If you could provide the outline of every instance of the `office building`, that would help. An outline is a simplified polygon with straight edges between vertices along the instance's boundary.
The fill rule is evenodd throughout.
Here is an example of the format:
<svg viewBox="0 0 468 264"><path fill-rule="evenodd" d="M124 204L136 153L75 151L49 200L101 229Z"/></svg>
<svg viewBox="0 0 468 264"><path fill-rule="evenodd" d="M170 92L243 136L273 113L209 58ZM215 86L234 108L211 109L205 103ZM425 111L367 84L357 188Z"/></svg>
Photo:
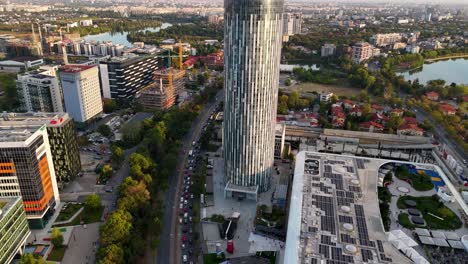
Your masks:
<svg viewBox="0 0 468 264"><path fill-rule="evenodd" d="M4 113L0 115L0 128L4 128L13 127L19 129L23 128L25 129L40 128L44 125L46 126L56 177L59 187L64 183L71 181L78 175L81 170L81 164L78 146L76 138L76 130L74 122L67 113Z"/></svg>
<svg viewBox="0 0 468 264"><path fill-rule="evenodd" d="M352 48L352 54L351 58L352 62L357 64L372 57L375 48L373 46L366 42L360 42L355 44Z"/></svg>
<svg viewBox="0 0 468 264"><path fill-rule="evenodd" d="M13 196L15 197L0 198L0 263L10 263L17 253L22 254L28 237L31 233L27 222L22 200L20 196ZM2 192L3 183L0 183L0 192Z"/></svg>
<svg viewBox="0 0 468 264"><path fill-rule="evenodd" d="M165 69L154 71L154 82L143 89L137 96L137 100L144 108L154 110L164 110L169 108L173 106L176 102L178 97L184 89L185 83L185 71L172 68L165 68Z"/></svg>
<svg viewBox="0 0 468 264"><path fill-rule="evenodd" d="M280 58L282 43L282 26L283 0L225 0L225 35L224 39L225 49L224 67L225 71L225 94L223 136L224 166L228 182L225 188L225 196L230 197L256 199L258 192L263 192L269 189L274 158L275 136L275 122L277 106Z"/></svg>
<svg viewBox="0 0 468 264"><path fill-rule="evenodd" d="M60 77L66 110L75 121L81 123L86 123L96 118L102 113L103 109L100 88L98 66L78 65L70 65L72 64L63 66L59 70Z"/></svg>
<svg viewBox="0 0 468 264"><path fill-rule="evenodd" d="M371 39L373 44L376 46L381 47L392 45L398 42L401 42L402 38L402 35L399 33L389 33L387 34L377 34L373 35Z"/></svg>
<svg viewBox="0 0 468 264"><path fill-rule="evenodd" d="M40 58L30 57L17 57L13 58L9 59L11 60L6 60L0 61L0 72L6 72L17 73L25 71L33 67L35 67L40 66L44 64L44 60Z"/></svg>
<svg viewBox="0 0 468 264"><path fill-rule="evenodd" d="M135 54L130 53L120 57L113 57L106 61L102 61L99 66L100 70L100 75L102 87L102 94L104 98L110 98L120 100L130 100L135 97L136 93L152 82L154 71L158 69L158 58L156 54L139 56Z"/></svg>
<svg viewBox="0 0 468 264"><path fill-rule="evenodd" d="M0 127L0 162L1 166L0 181L0 197L21 196L23 200L24 209L31 228L44 228L57 206L59 202L59 195L46 126L30 128Z"/></svg>
<svg viewBox="0 0 468 264"><path fill-rule="evenodd" d="M60 83L56 75L57 67L43 66L40 69L17 75L17 88L18 100L20 103L22 111L35 112L64 112L62 89L61 91Z"/></svg>
<svg viewBox="0 0 468 264"><path fill-rule="evenodd" d="M336 45L334 44L325 43L321 48L321 57L323 57L334 56L336 51Z"/></svg>

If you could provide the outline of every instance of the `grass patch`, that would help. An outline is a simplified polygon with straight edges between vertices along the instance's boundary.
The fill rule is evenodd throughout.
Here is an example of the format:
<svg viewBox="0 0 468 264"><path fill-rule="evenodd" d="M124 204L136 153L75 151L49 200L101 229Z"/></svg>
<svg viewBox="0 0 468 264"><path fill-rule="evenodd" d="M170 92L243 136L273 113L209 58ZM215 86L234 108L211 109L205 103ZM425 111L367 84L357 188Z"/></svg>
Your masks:
<svg viewBox="0 0 468 264"><path fill-rule="evenodd" d="M425 172L421 171L417 173L411 173L407 167L403 165L397 168L395 172L397 178L401 180L408 180L410 181L413 188L418 191L428 191L434 188L434 185L431 180L430 176L428 176Z"/></svg>
<svg viewBox="0 0 468 264"><path fill-rule="evenodd" d="M54 261L61 262L64 256L66 249L66 247L53 247L49 255L48 256L47 260L52 261Z"/></svg>
<svg viewBox="0 0 468 264"><path fill-rule="evenodd" d="M102 213L104 208L102 205L99 210L93 210L95 211L88 210L85 208L74 220L69 223L65 224L54 225L54 227L80 225L82 220L85 224L87 224L96 222L100 222L101 220Z"/></svg>
<svg viewBox="0 0 468 264"><path fill-rule="evenodd" d="M79 209L83 207L83 205L79 204L68 204L66 209L60 211L60 213L57 218L56 221L65 221L70 219Z"/></svg>
<svg viewBox="0 0 468 264"><path fill-rule="evenodd" d="M6 204L6 202L0 202L0 209L2 209Z"/></svg>
<svg viewBox="0 0 468 264"><path fill-rule="evenodd" d="M398 220L399 224L406 228L411 229L411 230L418 226L414 224L413 224L409 218L409 215L406 213L402 213L398 215Z"/></svg>
<svg viewBox="0 0 468 264"><path fill-rule="evenodd" d="M218 264L224 261L225 260L225 256L223 252L219 257L216 253L212 253L210 254L205 254L203 258L205 264Z"/></svg>
<svg viewBox="0 0 468 264"><path fill-rule="evenodd" d="M462 225L462 223L456 214L442 203L437 195L422 197L402 196L398 199L397 204L398 208L403 209L408 208L404 202L407 200L412 200L417 203L416 208L421 211L423 217L426 222L428 228L433 229L452 230L460 228ZM441 220L429 214L433 214L439 217L444 218Z"/></svg>

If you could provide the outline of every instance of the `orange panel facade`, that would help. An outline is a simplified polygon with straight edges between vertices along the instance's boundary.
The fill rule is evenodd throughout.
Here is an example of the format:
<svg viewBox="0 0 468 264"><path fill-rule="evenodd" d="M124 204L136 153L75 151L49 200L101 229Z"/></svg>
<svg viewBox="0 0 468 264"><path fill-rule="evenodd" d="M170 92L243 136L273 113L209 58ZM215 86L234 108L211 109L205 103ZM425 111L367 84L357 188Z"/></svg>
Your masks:
<svg viewBox="0 0 468 264"><path fill-rule="evenodd" d="M34 211L42 211L46 207L53 196L54 196L52 184L49 168L49 166L46 155L44 155L39 162L39 167L44 195L40 200L32 201L24 201L24 205L25 211L29 212Z"/></svg>
<svg viewBox="0 0 468 264"><path fill-rule="evenodd" d="M0 174L12 174L16 173L16 171L15 166L13 162L9 162L5 163L0 163Z"/></svg>

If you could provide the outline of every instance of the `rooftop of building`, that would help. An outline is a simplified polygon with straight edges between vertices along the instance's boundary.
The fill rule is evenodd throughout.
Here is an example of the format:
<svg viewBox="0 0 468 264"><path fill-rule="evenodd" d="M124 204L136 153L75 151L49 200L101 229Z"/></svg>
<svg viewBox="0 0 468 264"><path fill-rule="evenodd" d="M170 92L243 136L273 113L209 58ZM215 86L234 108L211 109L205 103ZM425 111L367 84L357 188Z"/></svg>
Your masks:
<svg viewBox="0 0 468 264"><path fill-rule="evenodd" d="M0 220L2 220L4 216L8 214L8 212L12 206L14 206L20 198L18 197L3 197L1 198L0 199Z"/></svg>
<svg viewBox="0 0 468 264"><path fill-rule="evenodd" d="M20 129L25 127L36 128L46 125L49 127L60 126L64 122L70 119L69 113L64 112L48 113L38 112L29 112L25 113L0 113L0 128L16 128Z"/></svg>
<svg viewBox="0 0 468 264"><path fill-rule="evenodd" d="M81 72L95 67L97 66L88 65L70 64L69 65L65 65L59 68L60 72L69 73L76 73Z"/></svg>
<svg viewBox="0 0 468 264"><path fill-rule="evenodd" d="M3 143L12 142L23 142L27 140L29 138L39 129L37 126L33 127L20 127L10 126L6 126L4 127L0 127L0 142L5 142Z"/></svg>
<svg viewBox="0 0 468 264"><path fill-rule="evenodd" d="M310 152L300 152L296 158L296 166L291 198L291 204L285 252L285 263L320 263L324 261L338 263L411 263L388 242L381 223L377 196L374 184L363 178L373 171L368 169L373 166L377 170L382 163L356 157ZM377 171L375 171L375 181L377 181Z"/></svg>

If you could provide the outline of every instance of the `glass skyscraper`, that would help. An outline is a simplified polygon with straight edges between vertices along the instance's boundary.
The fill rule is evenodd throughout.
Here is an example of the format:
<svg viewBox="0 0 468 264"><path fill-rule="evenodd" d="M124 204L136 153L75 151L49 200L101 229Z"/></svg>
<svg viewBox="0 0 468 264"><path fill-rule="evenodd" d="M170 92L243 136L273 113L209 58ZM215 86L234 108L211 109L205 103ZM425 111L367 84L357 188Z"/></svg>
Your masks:
<svg viewBox="0 0 468 264"><path fill-rule="evenodd" d="M263 192L269 189L274 157L275 124L277 104L280 58L282 42L282 26L283 0L225 0L225 37L225 88L224 121L223 131L224 135L223 143L226 178L230 181L226 187L230 193L235 192L241 193L248 188L258 187L255 192Z"/></svg>

